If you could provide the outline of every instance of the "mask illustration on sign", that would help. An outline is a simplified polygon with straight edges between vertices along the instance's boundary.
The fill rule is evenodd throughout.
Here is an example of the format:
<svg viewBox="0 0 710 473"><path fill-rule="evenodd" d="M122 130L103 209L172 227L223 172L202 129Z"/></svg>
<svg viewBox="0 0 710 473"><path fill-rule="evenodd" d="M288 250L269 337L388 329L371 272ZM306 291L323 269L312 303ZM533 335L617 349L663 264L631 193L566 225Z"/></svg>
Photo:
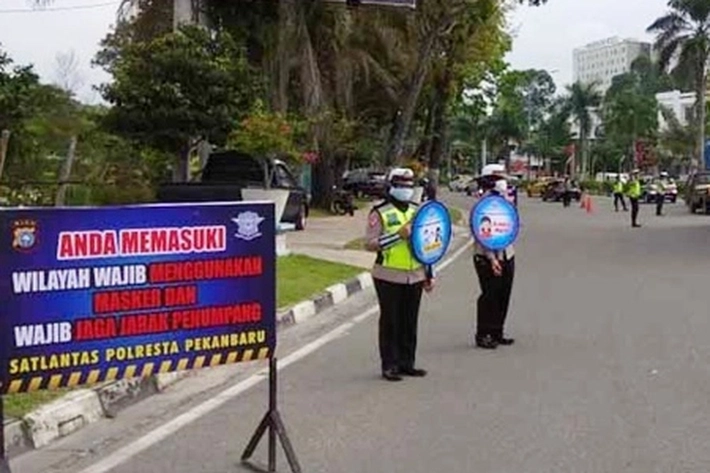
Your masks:
<svg viewBox="0 0 710 473"><path fill-rule="evenodd" d="M507 181L503 179L501 179L496 181L494 189L501 194L504 195L507 193L508 186L507 185Z"/></svg>
<svg viewBox="0 0 710 473"><path fill-rule="evenodd" d="M389 190L389 194L395 199L401 202L407 202L411 201L414 193L414 189L410 188L398 188L394 187Z"/></svg>

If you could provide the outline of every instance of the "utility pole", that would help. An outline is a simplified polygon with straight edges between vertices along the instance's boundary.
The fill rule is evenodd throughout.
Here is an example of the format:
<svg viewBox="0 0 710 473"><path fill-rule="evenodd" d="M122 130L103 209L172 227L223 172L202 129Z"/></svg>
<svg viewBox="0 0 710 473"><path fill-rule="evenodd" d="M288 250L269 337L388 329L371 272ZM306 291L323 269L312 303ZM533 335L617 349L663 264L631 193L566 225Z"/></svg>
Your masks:
<svg viewBox="0 0 710 473"><path fill-rule="evenodd" d="M9 142L10 134L10 130L2 130L0 137L0 180L3 174Z"/></svg>
<svg viewBox="0 0 710 473"><path fill-rule="evenodd" d="M59 177L59 185L55 200L55 206L65 206L66 193L71 172L75 156L77 141L76 135L71 138L67 155L62 166Z"/></svg>

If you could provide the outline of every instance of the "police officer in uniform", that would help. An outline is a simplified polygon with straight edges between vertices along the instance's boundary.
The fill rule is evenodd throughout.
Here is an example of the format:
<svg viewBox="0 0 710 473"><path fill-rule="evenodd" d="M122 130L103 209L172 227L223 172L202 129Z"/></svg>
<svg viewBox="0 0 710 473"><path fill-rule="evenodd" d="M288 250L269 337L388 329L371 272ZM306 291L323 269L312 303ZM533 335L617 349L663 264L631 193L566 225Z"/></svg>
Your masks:
<svg viewBox="0 0 710 473"><path fill-rule="evenodd" d="M619 201L623 207L623 211L627 211L626 203L624 199L624 184L622 180L620 175L618 175L615 182L613 187L614 207L616 212L620 211L619 210Z"/></svg>
<svg viewBox="0 0 710 473"><path fill-rule="evenodd" d="M656 216L663 216L663 207L665 200L665 195L667 188L668 184L668 173L664 171L660 173L659 178L655 184L656 188Z"/></svg>
<svg viewBox="0 0 710 473"><path fill-rule="evenodd" d="M474 245L474 265L479 281L481 293L477 301L477 323L475 339L476 346L485 349L496 349L500 344L505 346L514 344L514 339L504 337L504 327L509 307L515 270L515 255L513 245L509 245L505 250L492 252L486 249L476 241ZM506 195L507 184L503 176L491 175L482 176L479 180L479 185L485 190L482 198L488 195Z"/></svg>
<svg viewBox="0 0 710 473"><path fill-rule="evenodd" d="M637 222L639 210L639 201L642 192L639 177L639 169L634 169L631 174L631 178L627 186L627 193L631 206L631 219L632 227L637 228L642 226Z"/></svg>
<svg viewBox="0 0 710 473"><path fill-rule="evenodd" d="M419 205L413 202L414 172L407 168L394 168L388 175L388 193L385 200L374 207L369 215L366 236L366 248L377 253L376 261L372 270L372 274L380 308L379 331L379 345L383 378L389 381L401 381L403 376L424 377L427 371L415 367L419 309L423 291L432 291L434 280L431 268L425 267L414 258L410 245L411 222Z"/></svg>

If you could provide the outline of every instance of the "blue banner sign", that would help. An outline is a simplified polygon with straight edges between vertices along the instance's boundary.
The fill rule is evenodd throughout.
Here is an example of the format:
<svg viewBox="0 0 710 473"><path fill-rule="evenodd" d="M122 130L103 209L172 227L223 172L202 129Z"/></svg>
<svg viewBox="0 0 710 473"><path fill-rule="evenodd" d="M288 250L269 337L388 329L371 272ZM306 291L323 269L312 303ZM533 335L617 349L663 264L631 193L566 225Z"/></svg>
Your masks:
<svg viewBox="0 0 710 473"><path fill-rule="evenodd" d="M518 236L520 224L518 211L514 204L504 197L497 195L489 195L482 198L472 207L469 220L472 234L475 240L482 246L491 251L499 251L514 243Z"/></svg>
<svg viewBox="0 0 710 473"><path fill-rule="evenodd" d="M0 394L66 387L265 358L275 350L275 236L273 203L211 203L207 204L171 204L94 208L0 209L0 243L3 254L0 293Z"/></svg>
<svg viewBox="0 0 710 473"><path fill-rule="evenodd" d="M451 218L448 209L441 203L437 201L428 201L419 208L412 221L411 238L411 248L416 259L421 263L427 265L433 265L444 257L452 239L453 233Z"/></svg>

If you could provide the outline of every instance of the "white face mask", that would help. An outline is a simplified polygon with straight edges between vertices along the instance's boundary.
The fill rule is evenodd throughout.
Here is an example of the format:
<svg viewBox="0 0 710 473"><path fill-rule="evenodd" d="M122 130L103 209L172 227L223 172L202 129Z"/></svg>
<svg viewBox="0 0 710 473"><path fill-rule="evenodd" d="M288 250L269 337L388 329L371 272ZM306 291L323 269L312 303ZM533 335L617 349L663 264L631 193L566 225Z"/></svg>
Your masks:
<svg viewBox="0 0 710 473"><path fill-rule="evenodd" d="M401 202L410 202L414 194L414 188L390 187L389 193L393 198Z"/></svg>
<svg viewBox="0 0 710 473"><path fill-rule="evenodd" d="M508 189L507 182L506 180L502 179L496 181L494 189L501 194L506 194Z"/></svg>

